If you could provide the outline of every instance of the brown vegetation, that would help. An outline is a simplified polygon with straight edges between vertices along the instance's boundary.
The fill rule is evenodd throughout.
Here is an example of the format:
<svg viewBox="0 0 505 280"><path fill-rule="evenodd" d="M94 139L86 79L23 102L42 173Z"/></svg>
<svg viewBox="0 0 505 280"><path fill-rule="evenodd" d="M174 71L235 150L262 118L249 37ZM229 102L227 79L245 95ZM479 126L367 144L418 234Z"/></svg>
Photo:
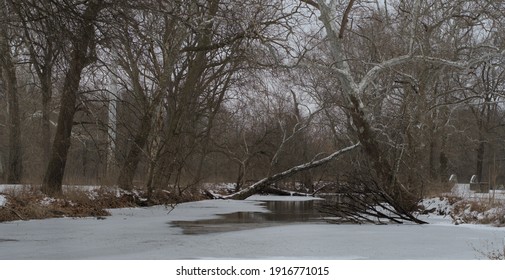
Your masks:
<svg viewBox="0 0 505 280"><path fill-rule="evenodd" d="M49 197L42 193L38 187L30 187L26 186L13 188L0 194L7 198L7 203L0 207L0 222L19 220L71 217L92 217L103 218L110 215L107 209L156 205L171 204L202 199L202 195L196 192L188 193L181 197L172 194L168 191L164 190L160 190L152 194L150 199L145 198L146 193L134 191L130 192L123 191L117 188L100 187L89 189L77 186L64 188L62 196L55 198Z"/></svg>
<svg viewBox="0 0 505 280"><path fill-rule="evenodd" d="M505 205L502 203L490 203L489 200L467 200L463 199L453 204L453 211L451 216L456 224L463 223L488 224L501 227L505 226Z"/></svg>

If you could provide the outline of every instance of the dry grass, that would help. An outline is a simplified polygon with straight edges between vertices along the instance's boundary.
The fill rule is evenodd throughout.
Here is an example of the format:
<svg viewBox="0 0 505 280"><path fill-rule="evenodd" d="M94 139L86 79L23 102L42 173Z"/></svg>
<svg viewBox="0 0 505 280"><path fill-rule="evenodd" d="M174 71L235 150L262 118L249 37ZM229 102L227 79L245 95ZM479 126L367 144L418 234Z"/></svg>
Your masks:
<svg viewBox="0 0 505 280"><path fill-rule="evenodd" d="M457 202L453 206L453 214L451 215L455 223L466 223L485 224L489 224L497 226L505 226L505 205L501 204L496 204L491 203L487 200L462 200Z"/></svg>
<svg viewBox="0 0 505 280"><path fill-rule="evenodd" d="M68 199L64 194L63 198L56 199L52 199L45 196L36 188L28 187L9 191L3 194L7 199L7 204L0 209L0 222L24 219L22 220L52 218L61 217L69 217L106 216L111 215L99 204L95 204L83 193L79 196L73 194Z"/></svg>
<svg viewBox="0 0 505 280"><path fill-rule="evenodd" d="M105 209L158 205L180 203L180 202L197 200L202 198L199 191L185 192L183 196L177 196L166 190L158 190L153 192L149 200L146 197L146 193L142 191L126 192L115 188L101 187L89 189L84 189L77 187L73 187L65 188L62 198L50 198L41 193L37 187L20 187L1 193L0 193L7 198L7 203L0 207L0 222L19 220L40 219L66 217L93 217L102 218L111 214Z"/></svg>
<svg viewBox="0 0 505 280"><path fill-rule="evenodd" d="M471 223L472 224L487 224L501 227L505 225L505 205L503 201L497 200L493 202L489 198L463 197L455 194L451 194L453 183L440 183L436 184L431 184L427 185L424 191L425 193L425 197L439 197L443 200L446 200L450 206L450 210L443 214L449 214L455 224ZM421 207L421 213L436 212L436 209L432 208L428 210Z"/></svg>

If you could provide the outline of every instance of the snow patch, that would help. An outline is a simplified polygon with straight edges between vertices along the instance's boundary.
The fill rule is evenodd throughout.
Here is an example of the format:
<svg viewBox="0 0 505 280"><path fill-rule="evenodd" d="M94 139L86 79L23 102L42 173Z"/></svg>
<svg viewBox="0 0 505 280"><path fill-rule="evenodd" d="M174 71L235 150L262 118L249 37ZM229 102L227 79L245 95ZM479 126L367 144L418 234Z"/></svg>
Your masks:
<svg viewBox="0 0 505 280"><path fill-rule="evenodd" d="M26 187L25 185L13 184L0 184L0 192L7 192L12 191L16 189L20 189Z"/></svg>
<svg viewBox="0 0 505 280"><path fill-rule="evenodd" d="M453 212L452 211L452 206L449 201L449 199L442 197L438 197L434 198L424 199L418 204L423 207L426 213L433 213L437 215L441 215L443 216L448 215Z"/></svg>
<svg viewBox="0 0 505 280"><path fill-rule="evenodd" d="M48 197L44 197L40 202L40 204L44 206L48 206L52 204L57 201L55 198Z"/></svg>
<svg viewBox="0 0 505 280"><path fill-rule="evenodd" d="M5 206L7 202L7 198L3 195L0 195L0 207Z"/></svg>

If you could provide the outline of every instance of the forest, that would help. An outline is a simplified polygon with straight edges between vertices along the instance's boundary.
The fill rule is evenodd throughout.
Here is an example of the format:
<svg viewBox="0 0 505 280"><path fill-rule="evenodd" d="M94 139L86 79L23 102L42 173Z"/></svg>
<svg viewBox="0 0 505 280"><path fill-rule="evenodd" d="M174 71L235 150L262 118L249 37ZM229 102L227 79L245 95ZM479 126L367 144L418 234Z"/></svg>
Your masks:
<svg viewBox="0 0 505 280"><path fill-rule="evenodd" d="M347 193L372 194L371 200L380 203L385 201L404 219L420 222L408 214L423 196L447 191L450 176L454 174L459 182L477 181L498 188L505 183L505 109L502 103L505 96L505 2L493 0L240 0L5 0L0 3L0 183L38 186L43 194L54 197L62 196L64 185L116 186L125 191L140 190L149 201L163 191L175 200L186 200L209 184L232 183L235 189L223 195L207 192L211 197L242 198L269 188L279 191L288 190L312 194L329 184Z"/></svg>

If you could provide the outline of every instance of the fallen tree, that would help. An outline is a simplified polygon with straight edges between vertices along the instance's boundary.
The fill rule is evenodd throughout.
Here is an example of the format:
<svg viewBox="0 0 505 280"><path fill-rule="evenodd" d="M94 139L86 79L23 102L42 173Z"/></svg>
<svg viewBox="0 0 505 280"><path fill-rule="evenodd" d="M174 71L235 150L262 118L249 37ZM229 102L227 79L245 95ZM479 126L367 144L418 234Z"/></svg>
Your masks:
<svg viewBox="0 0 505 280"><path fill-rule="evenodd" d="M328 156L318 160L313 160L309 162L296 166L284 171L262 179L256 182L250 186L242 190L229 195L224 196L208 192L207 194L213 198L222 199L230 199L241 200L245 199L250 196L255 194L269 189L272 190L272 184L281 180L287 178L296 174L300 172L324 165L325 164L354 149L360 145L359 142L351 146L344 148L333 153ZM288 192L278 189L274 189L278 192L284 192L287 194ZM307 195L312 195L310 194L304 194Z"/></svg>
<svg viewBox="0 0 505 280"><path fill-rule="evenodd" d="M407 197L401 199L397 196L392 196L388 189L383 188L379 183L372 179L362 179L369 177L362 174L348 181L348 184L340 186L341 199L333 203L329 202L322 207L320 211L334 217L333 221L339 223L343 222L360 223L386 223L389 221L396 223L403 223L403 221L408 221L420 224L425 224L426 222L418 219L404 206L413 204L406 201ZM313 196L319 191L317 190L312 193L307 193L293 192L276 188L272 185L281 180L297 174L299 172L307 170L323 165L360 146L360 141L358 143L335 152L324 158L296 166L284 171L262 179L242 190L229 195L220 195L207 191L208 196L215 199L229 199L242 200L247 198L252 195L259 193L270 193L280 195L307 196Z"/></svg>

